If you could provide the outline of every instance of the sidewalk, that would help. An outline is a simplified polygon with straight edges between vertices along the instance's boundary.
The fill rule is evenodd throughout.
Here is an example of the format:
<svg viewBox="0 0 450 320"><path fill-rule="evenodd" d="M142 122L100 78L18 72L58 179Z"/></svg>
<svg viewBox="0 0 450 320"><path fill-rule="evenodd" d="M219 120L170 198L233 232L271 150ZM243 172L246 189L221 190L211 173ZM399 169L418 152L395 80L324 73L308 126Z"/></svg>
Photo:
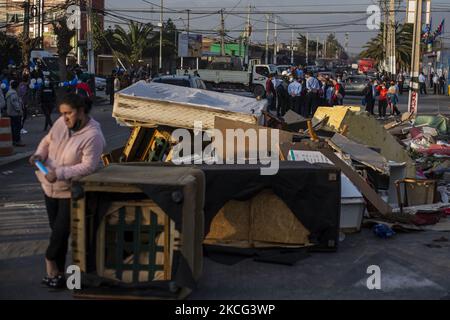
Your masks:
<svg viewBox="0 0 450 320"><path fill-rule="evenodd" d="M26 159L32 155L41 140L48 132L44 132L45 117L43 116L30 117L26 120L24 128L29 133L21 135L22 139L26 146L24 147L14 147L14 152L12 156L0 157L0 167L19 161ZM115 119L111 117L112 111L112 106L107 104L102 104L101 102L95 104L90 115L101 124L104 135L107 142L107 148L108 150L116 148L123 144L129 133L129 129L124 127L120 127L115 123ZM51 116L54 121L59 118L59 113L56 109Z"/></svg>

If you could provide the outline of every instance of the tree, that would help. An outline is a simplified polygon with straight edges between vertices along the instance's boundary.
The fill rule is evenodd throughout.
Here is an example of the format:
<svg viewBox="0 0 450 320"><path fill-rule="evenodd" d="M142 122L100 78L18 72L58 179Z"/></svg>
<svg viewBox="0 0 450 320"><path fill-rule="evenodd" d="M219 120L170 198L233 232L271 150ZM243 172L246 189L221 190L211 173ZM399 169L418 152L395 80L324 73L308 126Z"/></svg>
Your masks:
<svg viewBox="0 0 450 320"><path fill-rule="evenodd" d="M331 58L343 59L344 60L348 59L348 55L343 47L337 39L334 34L330 34L327 36L326 43L327 47L326 54L327 52L326 57Z"/></svg>
<svg viewBox="0 0 450 320"><path fill-rule="evenodd" d="M57 37L57 52L59 57L59 61L60 71L61 80L67 80L67 72L66 63L67 55L71 52L73 48L71 44L71 39L75 36L76 32L75 30L71 30L67 27L67 23L64 17L52 22L54 32Z"/></svg>
<svg viewBox="0 0 450 320"><path fill-rule="evenodd" d="M11 59L18 65L22 59L21 56L21 49L17 38L8 35L4 32L0 32L0 70L6 67Z"/></svg>
<svg viewBox="0 0 450 320"><path fill-rule="evenodd" d="M397 70L403 69L405 70L410 69L412 48L413 32L413 24L396 24L395 28L396 54ZM374 59L379 62L386 60L385 59L385 51L383 48L383 36L384 24L381 24L380 30L377 36L371 39L364 47L365 49L360 55L361 58L370 58Z"/></svg>
<svg viewBox="0 0 450 320"><path fill-rule="evenodd" d="M32 49L33 50L38 47L40 42L40 38L38 37L34 38L30 38L22 33L17 37L21 50L22 65L24 66L28 66L30 59Z"/></svg>
<svg viewBox="0 0 450 320"><path fill-rule="evenodd" d="M123 27L116 25L113 37L114 42L113 47L115 53L123 62L129 66L132 65L137 65L139 61L143 58L144 53L150 44L150 37L154 27L150 24L144 24L136 22L130 22L128 26L128 32Z"/></svg>
<svg viewBox="0 0 450 320"><path fill-rule="evenodd" d="M169 19L163 23L163 40L162 44L163 58L163 65L167 66L170 70L173 66L173 64L178 53L176 43L175 43L178 33L175 25L171 19ZM146 55L153 58L153 61L158 61L159 57L160 36L159 32L154 32L153 36L146 51Z"/></svg>
<svg viewBox="0 0 450 320"><path fill-rule="evenodd" d="M317 47L317 40L311 39L312 38L308 39L308 40L309 62L315 60L316 53ZM299 48L298 52L305 56L306 58L306 36L301 34L300 34L298 38L297 38L299 42ZM319 51L320 53L323 49L323 44L319 42L318 44L319 46Z"/></svg>

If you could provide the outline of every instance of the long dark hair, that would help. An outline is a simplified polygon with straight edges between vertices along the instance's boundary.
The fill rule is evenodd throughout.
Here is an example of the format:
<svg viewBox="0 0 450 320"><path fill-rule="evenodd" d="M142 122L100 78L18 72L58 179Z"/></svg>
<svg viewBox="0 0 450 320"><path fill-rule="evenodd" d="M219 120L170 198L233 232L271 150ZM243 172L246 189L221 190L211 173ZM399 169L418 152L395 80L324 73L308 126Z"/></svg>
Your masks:
<svg viewBox="0 0 450 320"><path fill-rule="evenodd" d="M85 114L89 114L92 108L92 102L90 98L80 96L80 95L73 93L69 93L59 100L59 105L66 104L70 106L72 108L78 110L76 111L83 110Z"/></svg>

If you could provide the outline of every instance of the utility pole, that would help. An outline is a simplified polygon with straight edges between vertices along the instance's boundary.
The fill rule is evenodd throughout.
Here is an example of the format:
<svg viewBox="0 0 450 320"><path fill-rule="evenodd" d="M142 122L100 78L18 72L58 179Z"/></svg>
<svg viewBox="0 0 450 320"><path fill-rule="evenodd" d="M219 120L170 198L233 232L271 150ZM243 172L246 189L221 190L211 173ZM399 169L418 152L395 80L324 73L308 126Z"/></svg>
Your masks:
<svg viewBox="0 0 450 320"><path fill-rule="evenodd" d="M246 40L245 57L245 61L244 61L247 66L249 65L249 58L250 42L251 28L250 19L251 9L251 5L249 5L248 8L247 21Z"/></svg>
<svg viewBox="0 0 450 320"><path fill-rule="evenodd" d="M349 34L348 31L345 35L345 51L347 54L348 56L349 41Z"/></svg>
<svg viewBox="0 0 450 320"><path fill-rule="evenodd" d="M77 63L80 67L81 63L81 58L82 56L81 47L79 44L81 36L81 30L78 28L77 27L76 34L76 46L75 44L77 55ZM81 9L81 0L77 0L77 5L80 6L80 11ZM79 18L81 22L81 15Z"/></svg>
<svg viewBox="0 0 450 320"><path fill-rule="evenodd" d="M326 58L327 56L327 42L326 37L323 42L323 58Z"/></svg>
<svg viewBox="0 0 450 320"><path fill-rule="evenodd" d="M316 41L316 61L318 60L319 56L319 36L317 36Z"/></svg>
<svg viewBox="0 0 450 320"><path fill-rule="evenodd" d="M161 0L160 13L160 36L159 55L159 71L162 71L162 55L163 37L163 0Z"/></svg>
<svg viewBox="0 0 450 320"><path fill-rule="evenodd" d="M420 65L420 48L421 42L422 20L422 0L418 0L414 3L416 4L414 15L414 22L413 43L411 65L411 83L409 95L408 106L408 111L413 114L417 114L418 109L419 87L419 81L418 81Z"/></svg>
<svg viewBox="0 0 450 320"><path fill-rule="evenodd" d="M268 64L269 62L268 57L269 59L269 15L266 14L266 29L265 50L265 64Z"/></svg>
<svg viewBox="0 0 450 320"><path fill-rule="evenodd" d="M39 46L42 50L44 47L44 22L45 18L44 5L44 0L40 0L39 9L40 21L39 30L40 36L39 34L40 39L39 44Z"/></svg>
<svg viewBox="0 0 450 320"><path fill-rule="evenodd" d="M37 0L37 36L40 40L41 33L41 0ZM39 42L39 48L40 46L40 41ZM36 26L35 27L36 29Z"/></svg>
<svg viewBox="0 0 450 320"><path fill-rule="evenodd" d="M275 15L274 22L274 27L275 25L274 32L274 49L273 60L273 64L276 65L277 63L277 18Z"/></svg>
<svg viewBox="0 0 450 320"><path fill-rule="evenodd" d="M87 50L88 56L87 54L88 63L87 61L88 67L88 73L93 74L95 74L95 63L94 59L93 42L93 37L92 33L93 23L92 1L93 0L88 0L87 7Z"/></svg>
<svg viewBox="0 0 450 320"><path fill-rule="evenodd" d="M380 0L383 2L382 6L380 2L380 6L383 12L384 25L383 26L383 70L386 71L387 67L387 58L390 54L389 50L388 37L388 19L387 10L387 0Z"/></svg>
<svg viewBox="0 0 450 320"><path fill-rule="evenodd" d="M308 59L309 61L309 32L307 32L306 39L306 63L307 67L309 63Z"/></svg>
<svg viewBox="0 0 450 320"><path fill-rule="evenodd" d="M30 0L28 0L23 3L24 13L24 18L23 33L25 37L25 38L29 38L30 20Z"/></svg>
<svg viewBox="0 0 450 320"><path fill-rule="evenodd" d="M394 0L390 0L390 53L390 71L391 75L395 75L396 73L396 38L395 40L396 35L395 24L396 20L395 15L395 2Z"/></svg>
<svg viewBox="0 0 450 320"><path fill-rule="evenodd" d="M224 39L225 35L225 28L224 15L223 10L222 8L220 12L221 16L221 29L220 33L221 39L221 56L225 56L225 43Z"/></svg>
<svg viewBox="0 0 450 320"><path fill-rule="evenodd" d="M294 63L294 30L291 30L291 65L295 64Z"/></svg>

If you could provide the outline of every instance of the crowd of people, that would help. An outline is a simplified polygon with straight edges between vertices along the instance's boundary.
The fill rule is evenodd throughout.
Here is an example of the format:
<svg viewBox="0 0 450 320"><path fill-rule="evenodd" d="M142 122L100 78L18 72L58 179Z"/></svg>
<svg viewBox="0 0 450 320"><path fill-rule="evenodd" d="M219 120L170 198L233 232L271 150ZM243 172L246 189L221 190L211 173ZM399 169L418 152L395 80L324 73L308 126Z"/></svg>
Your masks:
<svg viewBox="0 0 450 320"><path fill-rule="evenodd" d="M63 84L52 82L45 77L43 72L37 64L36 66L19 69L11 66L1 71L0 78L1 87L0 94L0 107L1 115L11 118L11 128L13 141L13 145L17 147L24 147L21 136L28 133L25 127L26 120L31 116L43 115L45 119L43 131L47 131L53 126L52 113L55 109L56 99L56 91ZM64 89L66 93L73 92L89 98L93 97L93 92L89 83L90 79L83 77L83 73L79 67L75 66L71 69L74 79L71 86L68 83Z"/></svg>
<svg viewBox="0 0 450 320"><path fill-rule="evenodd" d="M308 72L299 67L293 67L289 70L283 71L281 77L275 74L270 74L266 83L266 96L269 102L269 109L277 112L277 116L284 116L288 110L292 110L297 113L306 118L311 117L316 111L319 106L329 106L342 105L345 95L345 88L342 83L342 78L338 77L334 78L327 74L327 75L315 77L312 72Z"/></svg>
<svg viewBox="0 0 450 320"><path fill-rule="evenodd" d="M270 74L266 83L265 91L269 104L269 109L277 113L278 118L284 116L288 110L292 110L297 113L306 118L313 116L318 106L327 106L331 107L344 104L344 99L346 95L345 85L342 76L338 75L334 77L328 73L324 74L318 73L317 77L310 72L306 72L302 67L293 67L289 70L283 71L282 75ZM398 116L401 114L398 107L399 98L404 92L404 87L407 76L406 72L400 72L394 76L390 76L386 73L381 73L372 78L367 77L367 82L363 92L362 104L367 112L379 119L384 119L389 116ZM443 74L439 75L435 73L431 76L430 88L434 88L434 94L445 94L446 79ZM420 93L426 94L426 77L422 72L419 77ZM374 110L377 106L378 110Z"/></svg>
<svg viewBox="0 0 450 320"><path fill-rule="evenodd" d="M445 95L446 93L447 80L444 74L442 73L439 75L438 73L431 71L427 77L424 73L425 72L421 72L419 76L419 82L420 94L424 94L426 95L428 94L427 89L427 81L429 84L429 88L433 90L435 95Z"/></svg>

